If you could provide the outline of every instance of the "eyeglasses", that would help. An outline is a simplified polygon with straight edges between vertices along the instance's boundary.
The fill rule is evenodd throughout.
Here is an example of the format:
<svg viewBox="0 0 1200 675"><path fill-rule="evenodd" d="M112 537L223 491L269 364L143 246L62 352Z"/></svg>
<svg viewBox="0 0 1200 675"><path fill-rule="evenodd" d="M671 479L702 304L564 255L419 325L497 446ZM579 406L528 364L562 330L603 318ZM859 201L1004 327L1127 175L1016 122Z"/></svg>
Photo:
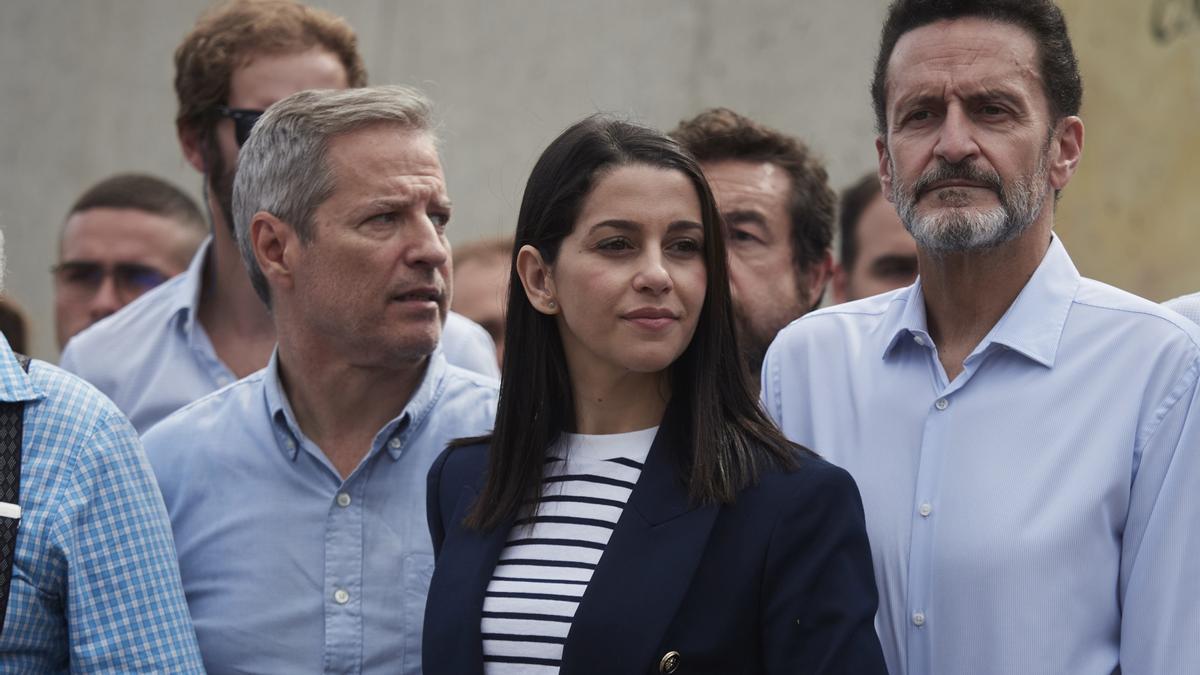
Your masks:
<svg viewBox="0 0 1200 675"><path fill-rule="evenodd" d="M89 298L97 293L107 277L112 276L118 298L124 303L130 302L168 279L167 275L149 266L133 263L120 263L110 266L94 262L80 261L69 261L53 266L51 271L61 292L67 293L77 298Z"/></svg>
<svg viewBox="0 0 1200 675"><path fill-rule="evenodd" d="M239 148L243 146L249 138L254 125L265 110L236 109L223 105L219 105L214 108L222 116L233 120L235 127L235 138Z"/></svg>

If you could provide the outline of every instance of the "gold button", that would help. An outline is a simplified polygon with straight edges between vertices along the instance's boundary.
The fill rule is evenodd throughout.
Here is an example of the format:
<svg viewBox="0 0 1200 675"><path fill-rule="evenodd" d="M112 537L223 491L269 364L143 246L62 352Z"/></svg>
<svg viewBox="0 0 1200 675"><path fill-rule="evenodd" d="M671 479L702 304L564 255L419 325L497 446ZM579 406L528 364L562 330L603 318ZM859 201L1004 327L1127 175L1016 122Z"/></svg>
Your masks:
<svg viewBox="0 0 1200 675"><path fill-rule="evenodd" d="M670 651L661 658L659 666L660 672L670 674L677 671L680 659L680 654L676 651Z"/></svg>

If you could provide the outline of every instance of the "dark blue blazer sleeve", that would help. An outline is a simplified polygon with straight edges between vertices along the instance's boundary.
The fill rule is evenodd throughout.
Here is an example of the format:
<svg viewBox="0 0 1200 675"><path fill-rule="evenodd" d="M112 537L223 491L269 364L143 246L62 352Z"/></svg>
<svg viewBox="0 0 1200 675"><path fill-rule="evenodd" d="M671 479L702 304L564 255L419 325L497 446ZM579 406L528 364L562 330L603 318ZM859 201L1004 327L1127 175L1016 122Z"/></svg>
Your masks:
<svg viewBox="0 0 1200 675"><path fill-rule="evenodd" d="M764 577L763 656L767 673L886 674L881 648L873 626L878 600L862 504L856 484L845 470L823 463L814 463L791 476L806 483L782 510L771 534Z"/></svg>
<svg viewBox="0 0 1200 675"><path fill-rule="evenodd" d="M427 522L432 541L435 559L439 556L446 534L446 529L441 502L441 490L443 471L447 461L457 449L452 447L443 451L432 465L427 475L427 491L426 495L427 509Z"/></svg>

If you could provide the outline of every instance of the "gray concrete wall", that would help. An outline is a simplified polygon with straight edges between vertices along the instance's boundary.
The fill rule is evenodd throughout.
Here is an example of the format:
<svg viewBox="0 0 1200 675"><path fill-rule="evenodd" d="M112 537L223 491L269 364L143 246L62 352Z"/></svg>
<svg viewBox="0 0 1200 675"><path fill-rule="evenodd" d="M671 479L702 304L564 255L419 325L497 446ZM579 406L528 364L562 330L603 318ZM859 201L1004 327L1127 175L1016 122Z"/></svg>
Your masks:
<svg viewBox="0 0 1200 675"><path fill-rule="evenodd" d="M372 83L414 83L437 102L444 128L444 162L456 210L450 236L455 243L511 231L528 171L544 146L567 125L593 111L616 111L664 128L709 106L724 105L806 138L826 159L838 187L874 165L873 131L866 87L885 0L765 0L759 3L712 0L419 0L327 0L315 3L343 15L357 28ZM32 316L35 355L54 360L51 267L64 211L81 190L99 178L118 171L137 170L160 174L199 195L200 177L183 162L173 133L172 52L207 3L197 0L0 0L0 227L6 233L9 267L6 289Z"/></svg>

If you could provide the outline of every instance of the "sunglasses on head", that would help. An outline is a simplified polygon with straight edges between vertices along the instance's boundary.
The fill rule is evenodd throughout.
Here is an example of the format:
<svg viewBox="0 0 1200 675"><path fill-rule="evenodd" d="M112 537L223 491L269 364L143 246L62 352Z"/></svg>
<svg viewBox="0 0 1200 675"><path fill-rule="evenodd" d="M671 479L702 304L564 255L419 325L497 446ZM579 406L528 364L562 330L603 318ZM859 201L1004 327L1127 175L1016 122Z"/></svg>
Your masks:
<svg viewBox="0 0 1200 675"><path fill-rule="evenodd" d="M61 290L79 297L94 295L108 276L112 276L118 298L127 303L167 280L168 276L158 270L148 266L134 263L120 263L110 266L88 261L67 261L54 266L51 270Z"/></svg>
<svg viewBox="0 0 1200 675"><path fill-rule="evenodd" d="M231 119L234 123L235 139L240 149L248 139L255 124L265 110L237 109L223 105L219 105L214 109L222 116Z"/></svg>

